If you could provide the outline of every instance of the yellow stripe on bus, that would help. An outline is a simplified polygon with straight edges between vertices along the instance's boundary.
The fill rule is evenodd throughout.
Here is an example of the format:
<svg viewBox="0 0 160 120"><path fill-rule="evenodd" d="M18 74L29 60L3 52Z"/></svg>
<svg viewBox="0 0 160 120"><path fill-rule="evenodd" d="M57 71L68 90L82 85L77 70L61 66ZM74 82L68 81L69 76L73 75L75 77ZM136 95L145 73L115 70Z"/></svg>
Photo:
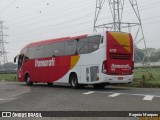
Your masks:
<svg viewBox="0 0 160 120"><path fill-rule="evenodd" d="M71 64L70 69L72 69L77 63L80 57L79 55L75 56L71 56Z"/></svg>
<svg viewBox="0 0 160 120"><path fill-rule="evenodd" d="M129 52L131 52L130 46L131 48L130 44L131 46L129 34L116 32L110 32L110 33L117 42L121 45L123 45L123 48L127 50ZM127 48L127 46L128 46L128 47Z"/></svg>

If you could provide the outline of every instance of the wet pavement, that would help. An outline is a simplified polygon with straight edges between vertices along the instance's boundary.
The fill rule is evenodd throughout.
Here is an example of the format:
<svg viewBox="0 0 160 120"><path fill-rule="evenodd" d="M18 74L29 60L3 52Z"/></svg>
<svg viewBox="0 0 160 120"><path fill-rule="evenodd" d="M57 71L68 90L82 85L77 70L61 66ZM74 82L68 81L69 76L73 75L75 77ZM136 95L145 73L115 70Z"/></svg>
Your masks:
<svg viewBox="0 0 160 120"><path fill-rule="evenodd" d="M12 82L8 82L0 81L0 103L2 103L10 101L17 98L19 96L26 93L30 92L30 87L26 86L25 85L24 83Z"/></svg>

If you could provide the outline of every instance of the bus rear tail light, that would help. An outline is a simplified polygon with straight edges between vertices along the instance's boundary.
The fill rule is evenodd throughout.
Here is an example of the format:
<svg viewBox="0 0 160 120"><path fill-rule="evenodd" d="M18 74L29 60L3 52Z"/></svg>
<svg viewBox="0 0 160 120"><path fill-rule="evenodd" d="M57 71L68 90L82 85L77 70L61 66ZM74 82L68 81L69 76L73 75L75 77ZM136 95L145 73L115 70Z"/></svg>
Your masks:
<svg viewBox="0 0 160 120"><path fill-rule="evenodd" d="M134 68L134 60L132 63L132 71Z"/></svg>
<svg viewBox="0 0 160 120"><path fill-rule="evenodd" d="M134 65L134 60L132 63L132 73L133 75Z"/></svg>
<svg viewBox="0 0 160 120"><path fill-rule="evenodd" d="M102 73L107 74L107 60L104 60L102 66Z"/></svg>

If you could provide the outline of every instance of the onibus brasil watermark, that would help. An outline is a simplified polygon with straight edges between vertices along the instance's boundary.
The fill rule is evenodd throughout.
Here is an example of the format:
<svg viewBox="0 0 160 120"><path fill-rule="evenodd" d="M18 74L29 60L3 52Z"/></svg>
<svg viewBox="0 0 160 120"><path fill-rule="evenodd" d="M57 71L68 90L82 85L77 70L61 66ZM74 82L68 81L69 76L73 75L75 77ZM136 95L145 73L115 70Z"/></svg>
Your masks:
<svg viewBox="0 0 160 120"><path fill-rule="evenodd" d="M2 117L42 117L41 113L39 112L2 112Z"/></svg>
<svg viewBox="0 0 160 120"><path fill-rule="evenodd" d="M155 119L156 117L156 120L160 120L160 111L0 111L1 113L0 117L22 117L20 118L29 117L133 117L142 118L142 120L148 120L148 118L153 118Z"/></svg>

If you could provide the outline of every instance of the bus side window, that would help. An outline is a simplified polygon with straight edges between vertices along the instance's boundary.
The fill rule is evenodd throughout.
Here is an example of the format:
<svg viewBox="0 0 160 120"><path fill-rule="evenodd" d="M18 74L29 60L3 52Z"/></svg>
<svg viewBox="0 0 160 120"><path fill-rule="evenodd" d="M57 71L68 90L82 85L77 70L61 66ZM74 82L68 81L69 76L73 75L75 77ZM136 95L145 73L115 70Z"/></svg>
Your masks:
<svg viewBox="0 0 160 120"><path fill-rule="evenodd" d="M35 57L35 47L30 47L32 48L28 48L26 55L29 59L34 59Z"/></svg>
<svg viewBox="0 0 160 120"><path fill-rule="evenodd" d="M76 49L77 41L75 40L70 40L65 42L64 54L67 55L74 55L76 53Z"/></svg>
<svg viewBox="0 0 160 120"><path fill-rule="evenodd" d="M64 42L56 42L58 43L54 43L53 50L53 52L52 57L53 55L58 56L63 56L64 54Z"/></svg>
<svg viewBox="0 0 160 120"><path fill-rule="evenodd" d="M97 36L93 36L89 37L89 45L88 52L93 52L99 48L100 40L101 36L99 35L95 35Z"/></svg>
<svg viewBox="0 0 160 120"><path fill-rule="evenodd" d="M82 54L89 53L93 52L99 48L100 40L101 36L99 35L95 35L97 36L91 36L87 38L83 38L78 41L77 46L77 53Z"/></svg>
<svg viewBox="0 0 160 120"><path fill-rule="evenodd" d="M42 58L43 48L43 46L36 46L35 49L35 54L34 52L35 56L33 57L38 58Z"/></svg>
<svg viewBox="0 0 160 120"><path fill-rule="evenodd" d="M80 38L77 44L77 53L79 54L83 54L88 53L88 38L82 38L81 40Z"/></svg>
<svg viewBox="0 0 160 120"><path fill-rule="evenodd" d="M45 57L49 57L62 56L64 55L64 42L59 42L55 43L49 44L43 46L42 56L45 58Z"/></svg>
<svg viewBox="0 0 160 120"><path fill-rule="evenodd" d="M52 43L53 44L48 44L43 46L43 53L42 54L43 58L50 57L54 56L53 55L54 49L54 44Z"/></svg>

